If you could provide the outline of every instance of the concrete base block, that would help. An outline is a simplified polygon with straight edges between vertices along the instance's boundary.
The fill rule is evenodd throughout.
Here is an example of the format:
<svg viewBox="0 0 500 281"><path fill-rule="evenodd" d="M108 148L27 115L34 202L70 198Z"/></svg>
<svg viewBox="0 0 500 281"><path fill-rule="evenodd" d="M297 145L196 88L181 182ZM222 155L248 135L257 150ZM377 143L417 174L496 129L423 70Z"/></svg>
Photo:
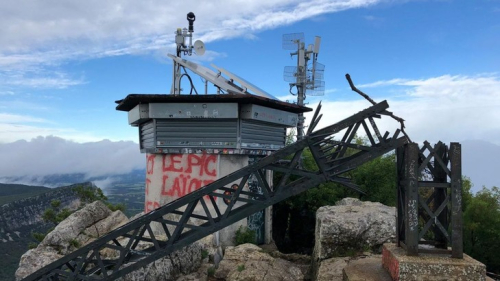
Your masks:
<svg viewBox="0 0 500 281"><path fill-rule="evenodd" d="M382 254L383 262L383 266L389 273L393 280L401 281L420 280L444 281L457 280L474 280L481 281L486 280L486 269L485 265L477 261L465 254L463 259L455 259L448 256L450 255L426 254L422 253L417 256L407 256L405 250L393 244L384 244Z"/></svg>

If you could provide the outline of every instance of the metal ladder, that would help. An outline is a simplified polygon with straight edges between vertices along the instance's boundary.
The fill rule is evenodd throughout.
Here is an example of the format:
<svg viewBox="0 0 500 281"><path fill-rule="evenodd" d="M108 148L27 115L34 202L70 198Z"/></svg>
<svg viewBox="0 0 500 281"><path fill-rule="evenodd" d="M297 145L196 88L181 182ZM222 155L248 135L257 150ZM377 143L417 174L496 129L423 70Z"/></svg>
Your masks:
<svg viewBox="0 0 500 281"><path fill-rule="evenodd" d="M359 190L349 179L340 175L409 142L406 136L399 136L401 131L397 128L391 136L389 132L381 135L373 119L389 114L387 101L383 101L357 113L337 123L313 132L321 117L319 113L320 105L314 115L306 135L300 140L279 150L257 162L224 177L200 189L167 204L138 218L27 276L24 280L114 280L169 254L267 207L328 181L334 181ZM305 149L310 151L319 170L306 170L298 165ZM258 194L244 188L248 179L253 173L263 190L263 194ZM352 142L356 134L362 127L370 141L367 145L360 145ZM281 180L274 186L266 180L265 171L271 171L281 176ZM225 210L220 209L215 202L216 197L223 198L228 204ZM107 249L115 251L117 257L111 258L103 256L102 251ZM152 224L159 226L162 236L153 231ZM140 242L147 243L148 247L144 248L138 246ZM234 182L238 183L236 189L229 188ZM199 221L195 225L192 220Z"/></svg>

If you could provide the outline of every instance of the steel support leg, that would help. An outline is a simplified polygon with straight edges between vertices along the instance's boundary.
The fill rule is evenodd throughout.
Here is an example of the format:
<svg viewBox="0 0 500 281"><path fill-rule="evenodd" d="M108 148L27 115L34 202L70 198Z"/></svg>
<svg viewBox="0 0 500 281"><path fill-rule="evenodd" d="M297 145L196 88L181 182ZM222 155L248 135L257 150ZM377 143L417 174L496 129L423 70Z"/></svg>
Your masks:
<svg viewBox="0 0 500 281"><path fill-rule="evenodd" d="M414 256L418 255L418 240L419 236L418 219L418 157L419 149L417 143L411 143L406 146L405 153L405 195L405 239L407 255Z"/></svg>
<svg viewBox="0 0 500 281"><path fill-rule="evenodd" d="M451 214L452 232L452 258L463 258L463 232L462 209L462 182L461 159L461 145L458 143L451 143L450 146L451 175L451 184L452 210Z"/></svg>

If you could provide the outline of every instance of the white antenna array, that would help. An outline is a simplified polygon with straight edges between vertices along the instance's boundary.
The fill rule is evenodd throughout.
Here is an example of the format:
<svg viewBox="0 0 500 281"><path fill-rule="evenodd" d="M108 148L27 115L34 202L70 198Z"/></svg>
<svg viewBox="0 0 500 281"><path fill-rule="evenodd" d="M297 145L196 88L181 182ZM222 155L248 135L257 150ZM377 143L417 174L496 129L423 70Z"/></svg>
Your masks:
<svg viewBox="0 0 500 281"><path fill-rule="evenodd" d="M297 51L290 54L292 56L297 55L297 66L285 66L284 71L284 80L290 83L290 93L293 95L297 95L297 104L303 106L307 95L316 96L320 96L324 95L325 88L324 77L324 65L317 62L321 41L321 37L317 36L315 38L315 43L308 45L307 50L305 46L304 33L294 33L290 34L284 34L282 44L284 49ZM300 140L303 136L304 118L302 114L299 114L299 118L297 126L297 139ZM296 87L297 89L296 94L291 90Z"/></svg>

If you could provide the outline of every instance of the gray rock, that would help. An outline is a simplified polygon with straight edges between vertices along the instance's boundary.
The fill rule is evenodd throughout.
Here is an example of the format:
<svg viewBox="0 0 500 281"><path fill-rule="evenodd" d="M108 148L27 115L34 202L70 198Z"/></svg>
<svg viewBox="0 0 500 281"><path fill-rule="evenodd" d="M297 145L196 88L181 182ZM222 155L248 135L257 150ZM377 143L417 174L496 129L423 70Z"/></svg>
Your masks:
<svg viewBox="0 0 500 281"><path fill-rule="evenodd" d="M76 249L75 245L80 247L91 242L115 228L129 221L121 211L111 212L104 203L100 201L96 201L75 212L56 226L54 230L47 234L43 241L39 244L37 248L30 250L24 254L21 258L18 269L15 275L18 280L23 278L50 263L70 253Z"/></svg>
<svg viewBox="0 0 500 281"><path fill-rule="evenodd" d="M41 245L47 247L52 247L58 250L63 255L67 254L73 251L75 249L70 249L72 242L79 237L80 234L96 223L111 215L111 212L103 202L99 201L95 201L72 214L56 226L54 230L49 233L40 244ZM85 241L79 240L78 245L82 245L89 240Z"/></svg>
<svg viewBox="0 0 500 281"><path fill-rule="evenodd" d="M277 250L275 250L267 253L275 258L279 258L293 263L293 264L299 268L304 276L304 280L311 280L311 256L294 253L287 253L289 254L282 253ZM260 247L265 247L264 245L260 245Z"/></svg>
<svg viewBox="0 0 500 281"><path fill-rule="evenodd" d="M391 281L393 280L388 272L383 268L382 263L382 255L372 255L372 256L355 259L350 261L348 265L344 267L343 272L343 280L368 280L387 281ZM415 279L416 280L433 280L427 278ZM451 280L449 279L433 279L436 280ZM398 279L401 280L413 280L411 279ZM469 279L472 280L477 280L475 279Z"/></svg>
<svg viewBox="0 0 500 281"><path fill-rule="evenodd" d="M155 261L137 270L132 272L121 278L116 279L120 281L146 281L175 280L182 275L189 275L199 269L201 264L201 243L196 242L188 246L165 257Z"/></svg>
<svg viewBox="0 0 500 281"><path fill-rule="evenodd" d="M58 259L64 257L55 250L49 247L42 247L38 247L30 250L21 256L19 266L15 274L16 280L20 280L39 269L49 264Z"/></svg>
<svg viewBox="0 0 500 281"><path fill-rule="evenodd" d="M335 206L328 206L319 208L316 214L315 243L315 247L313 253L313 261L319 261L333 257L342 256L347 256L367 250L368 248L377 250L381 247L383 243L393 241L395 238L396 211L394 207L389 207L380 203L368 202L361 202L360 200L352 198L347 198L342 200Z"/></svg>
<svg viewBox="0 0 500 281"><path fill-rule="evenodd" d="M360 206L364 203L358 199L354 198L351 198L347 197L349 198L344 198L335 203L336 206Z"/></svg>
<svg viewBox="0 0 500 281"><path fill-rule="evenodd" d="M82 241L81 245L82 244L88 244L83 240L92 241L96 239L100 237L114 229L119 227L130 221L121 211L117 210L108 216L92 225L84 230L82 234L79 235L77 239Z"/></svg>
<svg viewBox="0 0 500 281"><path fill-rule="evenodd" d="M320 265L315 274L315 279L313 280L320 281L343 281L343 270L347 265L349 261L350 257L336 257L338 258L333 258L321 261Z"/></svg>
<svg viewBox="0 0 500 281"><path fill-rule="evenodd" d="M202 263L197 272L192 273L187 275L181 275L178 279L177 277L176 281L205 281L209 280L208 277L208 273L212 267L213 268L214 268L213 264L206 263Z"/></svg>
<svg viewBox="0 0 500 281"><path fill-rule="evenodd" d="M129 221L127 217L120 211L111 212L106 205L99 201L96 201L86 206L82 209L74 213L62 222L51 232L46 237L39 245L36 249L31 250L24 254L21 259L19 267L16 273L16 277L18 280L23 278L44 266L70 253L76 249L75 244L83 246L93 241ZM142 281L173 280L181 275L186 275L197 271L201 263L201 251L202 247L200 243L193 243L193 244L145 266L123 277L119 280L127 281L138 280ZM102 256L106 258L117 258L118 251L107 248L101 251ZM141 242L136 246L138 250L150 247L153 243ZM128 238L118 239L122 245L127 244ZM166 240L166 237L159 236L155 238Z"/></svg>
<svg viewBox="0 0 500 281"><path fill-rule="evenodd" d="M234 247L230 246L226 248L224 259L220 262L219 267L215 273L215 278L224 279L228 281L259 280L279 281L284 280L303 280L304 276L299 268L291 262L278 258L272 258L269 254L265 253L258 246L251 244L244 244Z"/></svg>

